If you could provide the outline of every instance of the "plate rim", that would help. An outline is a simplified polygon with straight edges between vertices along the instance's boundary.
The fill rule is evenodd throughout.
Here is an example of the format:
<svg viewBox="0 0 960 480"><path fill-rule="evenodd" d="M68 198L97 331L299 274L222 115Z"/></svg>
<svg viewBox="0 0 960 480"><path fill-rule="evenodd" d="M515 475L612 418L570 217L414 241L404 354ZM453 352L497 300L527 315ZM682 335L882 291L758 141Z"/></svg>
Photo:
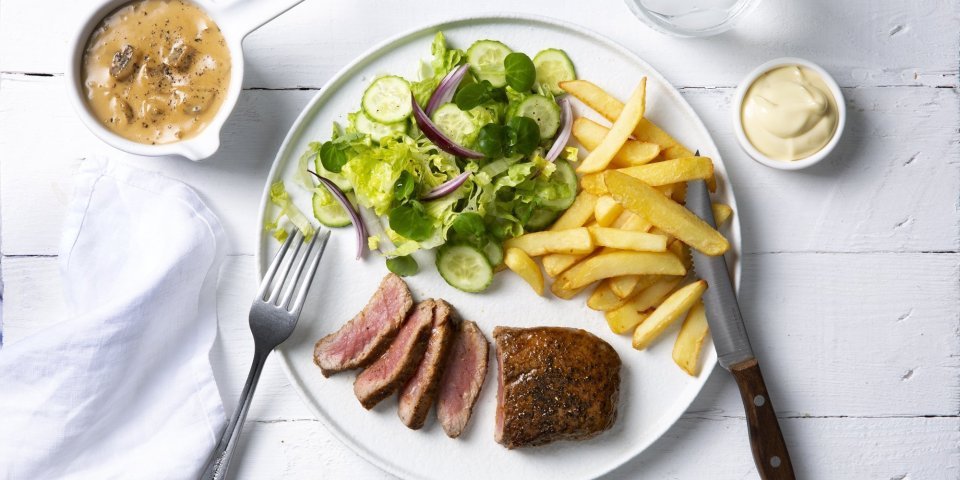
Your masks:
<svg viewBox="0 0 960 480"><path fill-rule="evenodd" d="M705 132L713 151L719 152L712 135L700 116L673 85L656 69L636 53L605 35L571 22L543 15L506 12L447 17L400 32L370 47L336 72L305 105L288 130L271 164L262 193L258 211L257 225L259 229L258 242L254 257L259 282L264 274L265 240L270 237L259 226L264 225L269 202L269 190L277 175L292 143L305 127L307 117L312 114L317 104L330 95L334 95L339 84L352 77L361 66L382 56L399 43L411 41L425 33L448 27L469 23L526 21L573 32L600 43L629 58L655 79L668 87L667 93L676 97L686 114L692 118L695 127ZM310 400L305 387L291 366L291 360L282 344L275 349L285 376L302 402L318 422L339 441L360 457L383 471L400 478L425 478L380 457L364 445L357 443L329 421L328 417ZM592 478L598 478L610 473L643 453L679 421L699 395L718 364L716 352L711 343L697 382L697 390L674 418L658 421L645 441L637 442L637 447L597 470ZM735 292L739 295L742 270L742 241L739 216L733 215L729 227L738 248L730 253L735 256L732 277ZM724 175L719 181L725 184L726 201L734 211L739 211L723 158L719 155L719 169Z"/></svg>

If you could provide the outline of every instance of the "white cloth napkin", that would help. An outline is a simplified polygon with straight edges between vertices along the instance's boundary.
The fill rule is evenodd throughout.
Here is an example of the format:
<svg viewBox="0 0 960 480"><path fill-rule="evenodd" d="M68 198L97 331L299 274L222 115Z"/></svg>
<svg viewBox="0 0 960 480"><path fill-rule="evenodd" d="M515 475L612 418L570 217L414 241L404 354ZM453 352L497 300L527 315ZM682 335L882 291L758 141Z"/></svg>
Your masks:
<svg viewBox="0 0 960 480"><path fill-rule="evenodd" d="M191 188L169 178L117 164L88 160L81 166L62 237L60 259L68 314L63 321L0 349L0 479L88 478L92 479L197 478L225 423L223 408L208 358L216 333L216 283L225 240L220 223Z"/></svg>

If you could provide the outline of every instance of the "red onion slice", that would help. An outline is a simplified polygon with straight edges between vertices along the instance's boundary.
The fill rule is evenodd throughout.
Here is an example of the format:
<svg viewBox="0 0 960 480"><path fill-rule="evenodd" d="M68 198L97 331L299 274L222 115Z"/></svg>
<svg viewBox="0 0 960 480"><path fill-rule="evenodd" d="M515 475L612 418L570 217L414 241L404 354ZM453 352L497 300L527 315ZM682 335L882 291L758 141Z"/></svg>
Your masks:
<svg viewBox="0 0 960 480"><path fill-rule="evenodd" d="M437 88L429 100L425 111L427 115L432 115L435 110L440 106L451 101L457 88L464 78L469 68L469 64L463 64L453 69L442 79Z"/></svg>
<svg viewBox="0 0 960 480"><path fill-rule="evenodd" d="M365 225L357 211L343 192L335 183L313 171L308 171L312 174L326 187L348 213L355 228L357 244L356 242L357 250L356 259L360 259L365 251L367 234Z"/></svg>
<svg viewBox="0 0 960 480"><path fill-rule="evenodd" d="M456 156L476 159L483 158L483 154L477 151L471 150L459 145L444 134L439 129L430 119L417 102L415 98L411 96L414 117L419 128L429 140L441 150L445 152Z"/></svg>
<svg viewBox="0 0 960 480"><path fill-rule="evenodd" d="M470 172L464 172L436 187L421 198L423 200L433 200L447 195L453 192L463 185L470 175Z"/></svg>
<svg viewBox="0 0 960 480"><path fill-rule="evenodd" d="M552 162L556 160L568 142L571 134L573 121L572 107L568 99L564 97L559 102L562 109L562 123L560 132L547 154L545 158L547 161Z"/></svg>

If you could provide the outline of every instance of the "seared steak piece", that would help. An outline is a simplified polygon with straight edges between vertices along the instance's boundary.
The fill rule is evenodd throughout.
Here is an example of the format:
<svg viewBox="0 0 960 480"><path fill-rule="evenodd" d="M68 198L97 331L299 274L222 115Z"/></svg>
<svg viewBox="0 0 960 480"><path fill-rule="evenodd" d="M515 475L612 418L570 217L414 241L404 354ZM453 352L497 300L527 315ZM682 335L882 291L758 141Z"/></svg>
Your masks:
<svg viewBox="0 0 960 480"><path fill-rule="evenodd" d="M433 323L433 315L435 303L432 299L419 303L402 327L390 346L384 354L356 377L354 384L354 391L363 408L370 409L399 389L416 372L425 352Z"/></svg>
<svg viewBox="0 0 960 480"><path fill-rule="evenodd" d="M451 320L452 308L444 300L436 300L433 317L433 325L425 354L414 375L401 390L399 396L398 414L402 422L411 429L416 430L423 426L432 405L435 401L446 357L450 349L454 334L454 327Z"/></svg>
<svg viewBox="0 0 960 480"><path fill-rule="evenodd" d="M315 344L314 361L325 377L341 371L367 366L379 357L388 347L396 335L413 304L412 297L406 284L399 276L390 273L382 281L378 289L361 312L335 332L324 337Z"/></svg>
<svg viewBox="0 0 960 480"><path fill-rule="evenodd" d="M460 325L445 363L438 396L437 417L446 434L452 438L458 437L464 430L471 416L473 408L483 384L487 369L489 346L488 341L474 322L463 321Z"/></svg>
<svg viewBox="0 0 960 480"><path fill-rule="evenodd" d="M603 340L581 329L553 327L521 328L495 327L493 334L497 348L498 368L498 398L495 435L495 440L508 448L540 445L559 440L576 440L590 438L611 427L616 419L619 392L621 360L613 348Z"/></svg>

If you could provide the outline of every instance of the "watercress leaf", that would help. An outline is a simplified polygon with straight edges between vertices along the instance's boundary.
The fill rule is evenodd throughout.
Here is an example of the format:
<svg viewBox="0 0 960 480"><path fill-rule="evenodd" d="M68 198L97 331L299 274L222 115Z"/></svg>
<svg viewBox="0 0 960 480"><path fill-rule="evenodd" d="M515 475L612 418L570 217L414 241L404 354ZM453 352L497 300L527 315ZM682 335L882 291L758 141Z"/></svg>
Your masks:
<svg viewBox="0 0 960 480"><path fill-rule="evenodd" d="M432 219L426 212L422 204L415 200L390 210L389 217L389 224L391 229L398 234L411 240L418 241L423 241L429 239L432 235L435 227Z"/></svg>
<svg viewBox="0 0 960 480"><path fill-rule="evenodd" d="M450 227L457 236L465 238L480 238L486 235L486 230L482 216L475 212L461 212L454 220Z"/></svg>
<svg viewBox="0 0 960 480"><path fill-rule="evenodd" d="M509 128L514 133L513 142L511 142L511 152L527 155L533 152L539 144L540 140L539 128L535 121L527 117L519 116L511 119L508 123Z"/></svg>
<svg viewBox="0 0 960 480"><path fill-rule="evenodd" d="M402 203L411 198L415 189L415 180L414 176L405 170L401 172L394 186L394 198L397 203Z"/></svg>
<svg viewBox="0 0 960 480"><path fill-rule="evenodd" d="M477 138L476 145L477 149L488 158L494 158L502 156L504 151L505 134L507 129L504 125L490 123L481 128Z"/></svg>
<svg viewBox="0 0 960 480"><path fill-rule="evenodd" d="M461 110L466 111L476 107L488 101L489 99L488 87L481 83L471 83L460 88L456 93L454 97L454 102Z"/></svg>
<svg viewBox="0 0 960 480"><path fill-rule="evenodd" d="M402 277L415 275L419 271L419 267L415 259L410 256L399 256L386 259L386 267L392 272Z"/></svg>
<svg viewBox="0 0 960 480"><path fill-rule="evenodd" d="M340 146L332 141L328 141L322 145L319 152L321 163L326 170L335 173L340 173L343 167L347 163L348 159L347 156Z"/></svg>
<svg viewBox="0 0 960 480"><path fill-rule="evenodd" d="M520 92L526 92L531 90L536 78L536 70L532 61L527 55L520 52L514 52L507 55L504 60L504 67L507 84L512 88Z"/></svg>

